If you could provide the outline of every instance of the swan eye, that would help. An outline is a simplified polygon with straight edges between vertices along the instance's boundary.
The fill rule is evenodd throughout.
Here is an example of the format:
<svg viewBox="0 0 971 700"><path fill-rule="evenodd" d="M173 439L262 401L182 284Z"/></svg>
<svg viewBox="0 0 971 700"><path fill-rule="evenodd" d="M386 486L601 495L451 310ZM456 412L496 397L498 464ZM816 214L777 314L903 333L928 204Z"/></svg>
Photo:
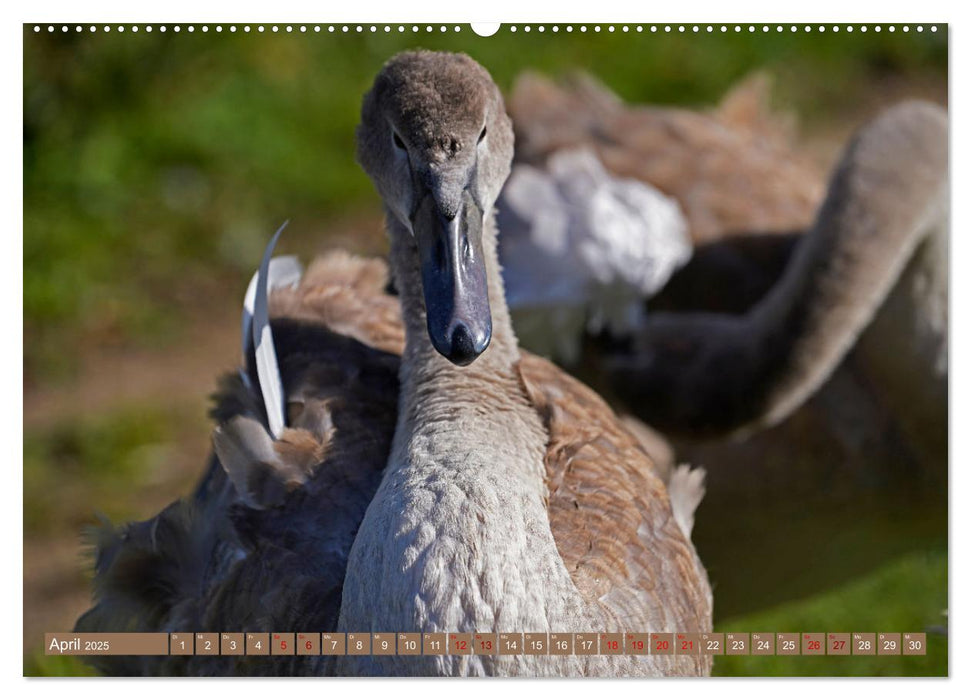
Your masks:
<svg viewBox="0 0 971 700"><path fill-rule="evenodd" d="M482 130L478 138L477 144L478 143L482 143L482 142L486 136L487 132L487 127L483 126Z"/></svg>
<svg viewBox="0 0 971 700"><path fill-rule="evenodd" d="M403 141L396 131L392 131L393 136L393 140L395 147L403 151L407 149Z"/></svg>

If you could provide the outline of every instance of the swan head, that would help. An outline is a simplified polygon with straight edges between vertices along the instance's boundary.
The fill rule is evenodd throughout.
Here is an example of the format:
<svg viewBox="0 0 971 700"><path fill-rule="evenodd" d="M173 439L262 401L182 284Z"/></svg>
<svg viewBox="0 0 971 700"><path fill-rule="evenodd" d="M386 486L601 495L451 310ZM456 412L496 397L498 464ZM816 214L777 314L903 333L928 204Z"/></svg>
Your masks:
<svg viewBox="0 0 971 700"><path fill-rule="evenodd" d="M389 213L413 236L417 247L429 338L437 351L456 365L468 365L487 349L493 332L483 242L485 216L489 216L510 170L513 152L513 131L500 91L484 68L464 54L418 51L398 54L385 64L363 102L361 120L357 133L357 154L359 162L375 184Z"/></svg>

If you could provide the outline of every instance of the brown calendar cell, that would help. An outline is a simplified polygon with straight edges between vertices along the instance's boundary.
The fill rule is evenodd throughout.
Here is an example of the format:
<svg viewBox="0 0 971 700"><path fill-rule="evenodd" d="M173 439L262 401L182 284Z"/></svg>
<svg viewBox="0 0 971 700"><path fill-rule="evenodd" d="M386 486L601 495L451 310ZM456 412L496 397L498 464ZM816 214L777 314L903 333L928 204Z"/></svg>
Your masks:
<svg viewBox="0 0 971 700"><path fill-rule="evenodd" d="M706 655L724 655L725 651L725 635L722 633L703 633L698 635L699 641L699 653Z"/></svg>
<svg viewBox="0 0 971 700"><path fill-rule="evenodd" d="M625 640L626 653L634 655L648 655L650 652L650 643L649 634L645 633L626 633Z"/></svg>
<svg viewBox="0 0 971 700"><path fill-rule="evenodd" d="M499 633L499 655L517 655L523 653L523 635L520 633Z"/></svg>
<svg viewBox="0 0 971 700"><path fill-rule="evenodd" d="M801 654L809 656L818 656L825 655L826 651L824 633L801 633L801 643L802 647Z"/></svg>
<svg viewBox="0 0 971 700"><path fill-rule="evenodd" d="M850 633L829 633L826 635L827 643L827 655L850 655L852 642Z"/></svg>
<svg viewBox="0 0 971 700"><path fill-rule="evenodd" d="M395 637L394 633L372 633L372 654L377 655L396 655Z"/></svg>
<svg viewBox="0 0 971 700"><path fill-rule="evenodd" d="M693 633L676 633L674 642L675 652L676 655L697 655L699 652L700 638L699 634Z"/></svg>
<svg viewBox="0 0 971 700"><path fill-rule="evenodd" d="M294 648L294 633L271 633L271 655L292 655L295 653Z"/></svg>
<svg viewBox="0 0 971 700"><path fill-rule="evenodd" d="M346 637L345 633L321 633L321 655L346 655Z"/></svg>
<svg viewBox="0 0 971 700"><path fill-rule="evenodd" d="M776 633L776 655L800 655L800 635L797 633Z"/></svg>
<svg viewBox="0 0 971 700"><path fill-rule="evenodd" d="M347 655L367 655L371 654L371 637L370 633L364 633L359 632L355 633L347 633L346 644L346 651Z"/></svg>
<svg viewBox="0 0 971 700"><path fill-rule="evenodd" d="M599 637L600 655L620 655L624 654L624 635L621 633L601 633Z"/></svg>
<svg viewBox="0 0 971 700"><path fill-rule="evenodd" d="M725 633L725 638L724 653L727 655L748 655L751 649L749 633Z"/></svg>
<svg viewBox="0 0 971 700"><path fill-rule="evenodd" d="M320 655L321 643L321 637L320 633L296 633L296 655Z"/></svg>
<svg viewBox="0 0 971 700"><path fill-rule="evenodd" d="M674 633L651 633L650 638L650 653L653 655L669 655L674 654Z"/></svg>
<svg viewBox="0 0 971 700"><path fill-rule="evenodd" d="M926 655L926 633L904 633L902 636L902 655Z"/></svg>
<svg viewBox="0 0 971 700"><path fill-rule="evenodd" d="M220 655L244 655L244 637L243 633L220 633Z"/></svg>
<svg viewBox="0 0 971 700"><path fill-rule="evenodd" d="M246 633L246 646L245 651L246 655L269 655L270 640L269 639L269 633Z"/></svg>
<svg viewBox="0 0 971 700"><path fill-rule="evenodd" d="M573 633L551 633L549 640L549 653L552 655L573 655Z"/></svg>
<svg viewBox="0 0 971 700"><path fill-rule="evenodd" d="M594 633L574 633L574 655L597 655L599 652L598 635Z"/></svg>
<svg viewBox="0 0 971 700"><path fill-rule="evenodd" d="M398 633L397 638L397 649L399 655L421 655L421 633Z"/></svg>
<svg viewBox="0 0 971 700"><path fill-rule="evenodd" d="M194 635L190 633L170 633L170 655L194 655Z"/></svg>
<svg viewBox="0 0 971 700"><path fill-rule="evenodd" d="M447 635L444 633L424 633L422 638L423 642L423 649L422 653L425 655L445 655L447 652Z"/></svg>
<svg viewBox="0 0 971 700"><path fill-rule="evenodd" d="M877 633L877 655L901 655L901 633Z"/></svg>
<svg viewBox="0 0 971 700"><path fill-rule="evenodd" d="M219 655L219 637L218 633L195 633L195 651L196 655Z"/></svg>
<svg viewBox="0 0 971 700"><path fill-rule="evenodd" d="M524 653L528 655L546 655L548 652L548 633L524 633Z"/></svg>
<svg viewBox="0 0 971 700"><path fill-rule="evenodd" d="M775 655L775 635L771 633L751 633L751 655Z"/></svg>
<svg viewBox="0 0 971 700"><path fill-rule="evenodd" d="M477 655L491 656L497 654L498 644L498 635L495 633L477 633L473 635L473 652Z"/></svg>
<svg viewBox="0 0 971 700"><path fill-rule="evenodd" d="M471 633L450 633L448 636L448 653L455 655L471 655L473 645Z"/></svg>
<svg viewBox="0 0 971 700"><path fill-rule="evenodd" d="M852 633L852 655L876 655L876 637L875 633Z"/></svg>

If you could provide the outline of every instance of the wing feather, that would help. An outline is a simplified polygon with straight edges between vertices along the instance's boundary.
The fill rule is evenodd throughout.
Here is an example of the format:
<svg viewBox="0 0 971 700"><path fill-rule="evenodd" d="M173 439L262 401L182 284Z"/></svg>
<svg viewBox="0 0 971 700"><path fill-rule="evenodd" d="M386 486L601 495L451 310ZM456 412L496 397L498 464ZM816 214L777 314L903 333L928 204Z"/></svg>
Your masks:
<svg viewBox="0 0 971 700"><path fill-rule="evenodd" d="M543 419L550 436L546 458L550 525L557 547L578 588L592 604L601 603L620 629L647 629L653 631L711 631L712 600L709 582L695 550L676 519L665 484L642 445L598 395L547 361L524 352L519 368L524 389ZM704 666L711 661L700 657L684 662Z"/></svg>

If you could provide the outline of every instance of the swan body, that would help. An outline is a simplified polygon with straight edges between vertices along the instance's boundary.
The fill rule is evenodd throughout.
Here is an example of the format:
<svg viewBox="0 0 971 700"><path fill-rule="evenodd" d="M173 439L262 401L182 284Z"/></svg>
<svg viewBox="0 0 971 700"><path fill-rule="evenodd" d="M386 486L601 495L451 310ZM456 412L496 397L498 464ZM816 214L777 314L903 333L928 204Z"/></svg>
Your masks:
<svg viewBox="0 0 971 700"><path fill-rule="evenodd" d="M402 372L402 404L389 466L359 531L349 563L340 623L341 630L464 631L559 631L710 628L710 592L698 559L672 511L662 481L642 447L597 396L547 362L499 344L467 369L451 368L427 349L413 376ZM338 672L353 675L687 675L707 672L709 661L703 657L411 657L341 657ZM469 384L483 379L489 377L489 393L470 402L463 399ZM413 421L412 430L402 431L403 421ZM498 278L492 293L501 300ZM470 444L468 433L484 436Z"/></svg>

